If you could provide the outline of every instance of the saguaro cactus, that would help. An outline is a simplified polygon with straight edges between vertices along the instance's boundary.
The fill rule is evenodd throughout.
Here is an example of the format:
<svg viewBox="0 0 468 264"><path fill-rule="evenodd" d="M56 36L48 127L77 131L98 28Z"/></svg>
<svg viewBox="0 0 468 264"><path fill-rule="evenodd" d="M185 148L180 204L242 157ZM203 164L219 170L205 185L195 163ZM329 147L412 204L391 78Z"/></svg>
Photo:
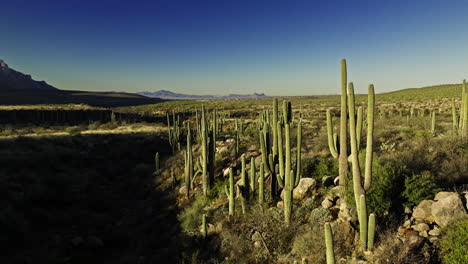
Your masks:
<svg viewBox="0 0 468 264"><path fill-rule="evenodd" d="M156 152L155 155L155 173L158 173L160 170L160 163L159 152Z"/></svg>
<svg viewBox="0 0 468 264"><path fill-rule="evenodd" d="M333 241L333 237L331 227L329 223L325 223L324 226L325 237L326 251L326 260L327 264L335 264L334 250Z"/></svg>
<svg viewBox="0 0 468 264"><path fill-rule="evenodd" d="M376 226L375 220L375 216L373 213L369 215L368 228L368 237L367 246L367 250L372 250L374 246L375 230L375 224Z"/></svg>
<svg viewBox="0 0 468 264"><path fill-rule="evenodd" d="M372 180L372 169L373 147L373 137L375 102L374 86L369 84L368 95L367 130L367 139L366 154L365 167L364 186L361 182L361 169L359 164L358 155L359 155L357 145L355 115L354 88L353 83L350 83L348 89L350 125L350 135L352 164L353 186L355 201L358 212L358 218L360 225L360 230L361 248L366 251L367 245L367 232L368 228L367 221L367 210L365 202L365 192L370 188Z"/></svg>
<svg viewBox="0 0 468 264"><path fill-rule="evenodd" d="M202 217L202 235L205 239L206 238L208 233L207 229L206 214L203 214Z"/></svg>
<svg viewBox="0 0 468 264"><path fill-rule="evenodd" d="M232 168L229 168L229 189L225 184L225 192L228 198L229 202L229 216L234 216L235 204L234 184L234 178Z"/></svg>
<svg viewBox="0 0 468 264"><path fill-rule="evenodd" d="M255 162L255 158L253 157L251 157L250 168L250 172L249 176L250 182L250 186L249 184L251 195L253 196L255 192L256 184L256 173Z"/></svg>
<svg viewBox="0 0 468 264"><path fill-rule="evenodd" d="M338 152L335 140L334 140L332 119L331 115L330 110L327 110L327 124L328 138L329 148L331 153L334 158L338 158L339 166L339 181L341 186L346 186L346 182L348 167L348 161L347 138L347 73L347 69L346 60L342 58L341 63L341 102L340 125L340 144L339 142L340 149L338 154Z"/></svg>
<svg viewBox="0 0 468 264"><path fill-rule="evenodd" d="M265 176L263 164L262 162L260 165L260 170L258 180L259 184L258 199L259 204L263 204L264 202L264 176Z"/></svg>

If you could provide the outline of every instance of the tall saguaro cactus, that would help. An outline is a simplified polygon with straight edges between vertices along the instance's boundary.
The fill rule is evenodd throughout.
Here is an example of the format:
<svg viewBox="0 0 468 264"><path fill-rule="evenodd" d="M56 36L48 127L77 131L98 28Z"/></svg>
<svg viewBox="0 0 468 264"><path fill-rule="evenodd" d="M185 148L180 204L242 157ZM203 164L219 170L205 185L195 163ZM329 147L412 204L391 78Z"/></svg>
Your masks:
<svg viewBox="0 0 468 264"><path fill-rule="evenodd" d="M339 168L339 182L342 187L346 186L347 173L348 169L348 161L347 138L347 67L346 60L342 58L341 63L341 101L340 124L340 139L339 146L340 148L338 153L336 142L334 139L332 119L331 115L330 110L327 110L327 124L328 138L329 148L331 153L334 158L338 158Z"/></svg>

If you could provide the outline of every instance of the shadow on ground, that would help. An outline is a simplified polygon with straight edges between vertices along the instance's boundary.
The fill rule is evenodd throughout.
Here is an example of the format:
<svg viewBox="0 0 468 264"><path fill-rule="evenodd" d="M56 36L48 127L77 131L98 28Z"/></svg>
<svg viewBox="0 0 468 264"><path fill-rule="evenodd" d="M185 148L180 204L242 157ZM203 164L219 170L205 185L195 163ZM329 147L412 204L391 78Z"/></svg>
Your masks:
<svg viewBox="0 0 468 264"><path fill-rule="evenodd" d="M216 259L219 255L216 249L209 245L210 241L185 236L180 230L174 192L156 187L154 176L154 155L157 150L164 160L171 152L166 140L155 134L130 134L128 135L84 135L47 138L19 138L0 141L0 234L0 263L181 263L183 257L196 255L198 260L205 258Z"/></svg>

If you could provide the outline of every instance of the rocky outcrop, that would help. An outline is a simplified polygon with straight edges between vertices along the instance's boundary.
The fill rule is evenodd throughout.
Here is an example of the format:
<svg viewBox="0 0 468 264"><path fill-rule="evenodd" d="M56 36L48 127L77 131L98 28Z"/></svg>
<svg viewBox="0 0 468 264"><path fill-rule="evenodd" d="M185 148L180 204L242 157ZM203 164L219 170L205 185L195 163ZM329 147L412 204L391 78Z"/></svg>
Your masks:
<svg viewBox="0 0 468 264"><path fill-rule="evenodd" d="M439 226L444 227L448 225L450 221L463 217L467 215L465 207L459 194L451 192L440 192L435 196L434 200L425 200L420 203L415 209L412 216L415 219L424 221L428 223L435 223Z"/></svg>
<svg viewBox="0 0 468 264"><path fill-rule="evenodd" d="M36 81L32 79L30 75L27 75L10 68L3 60L0 60L0 90L43 90L56 91L56 88L48 84L44 81Z"/></svg>

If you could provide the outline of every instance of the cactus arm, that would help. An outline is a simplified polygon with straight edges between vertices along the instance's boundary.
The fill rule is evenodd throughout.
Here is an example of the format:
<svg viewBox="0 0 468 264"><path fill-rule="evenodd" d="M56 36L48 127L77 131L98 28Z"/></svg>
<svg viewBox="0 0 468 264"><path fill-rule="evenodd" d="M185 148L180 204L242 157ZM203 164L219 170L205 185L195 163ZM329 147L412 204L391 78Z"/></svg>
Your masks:
<svg viewBox="0 0 468 264"><path fill-rule="evenodd" d="M327 124L327 128L328 144L331 155L335 158L339 157L338 156L338 153L336 148L336 144L334 144L333 139L333 126L330 109L329 108L326 112Z"/></svg>
<svg viewBox="0 0 468 264"><path fill-rule="evenodd" d="M360 204L358 214L359 214L360 238L360 242L361 248L362 250L366 250L367 246L367 234L368 230L367 213L366 203L365 199L365 195L360 195L360 199L359 202Z"/></svg>
<svg viewBox="0 0 468 264"><path fill-rule="evenodd" d="M298 185L301 178L301 156L302 136L302 126L301 121L300 119L297 128L297 142L296 169L296 174L294 186L296 187Z"/></svg>
<svg viewBox="0 0 468 264"><path fill-rule="evenodd" d="M361 185L361 174L359 165L357 145L356 138L356 128L355 115L354 92L354 88L353 83L349 83L348 92L349 115L350 133L351 149L352 163L353 185L354 194L357 208L359 212L359 198L361 194L364 194L364 190Z"/></svg>
<svg viewBox="0 0 468 264"><path fill-rule="evenodd" d="M361 140L362 128L363 110L362 107L358 107L357 114L357 129L356 133L357 141L357 148L359 152Z"/></svg>
<svg viewBox="0 0 468 264"><path fill-rule="evenodd" d="M368 242L367 249L368 251L372 250L374 246L375 230L375 224L376 226L375 219L375 213L374 215L373 213L369 215L368 228L368 239L367 244Z"/></svg>
<svg viewBox="0 0 468 264"><path fill-rule="evenodd" d="M281 123L280 125L280 121L278 121L277 129L278 141L278 158L279 170L279 174L280 178L284 179L285 171L284 163L283 146L283 129Z"/></svg>
<svg viewBox="0 0 468 264"><path fill-rule="evenodd" d="M324 226L325 237L326 251L326 263L329 264L335 264L334 250L333 245L333 238L330 224L329 223L325 223Z"/></svg>

